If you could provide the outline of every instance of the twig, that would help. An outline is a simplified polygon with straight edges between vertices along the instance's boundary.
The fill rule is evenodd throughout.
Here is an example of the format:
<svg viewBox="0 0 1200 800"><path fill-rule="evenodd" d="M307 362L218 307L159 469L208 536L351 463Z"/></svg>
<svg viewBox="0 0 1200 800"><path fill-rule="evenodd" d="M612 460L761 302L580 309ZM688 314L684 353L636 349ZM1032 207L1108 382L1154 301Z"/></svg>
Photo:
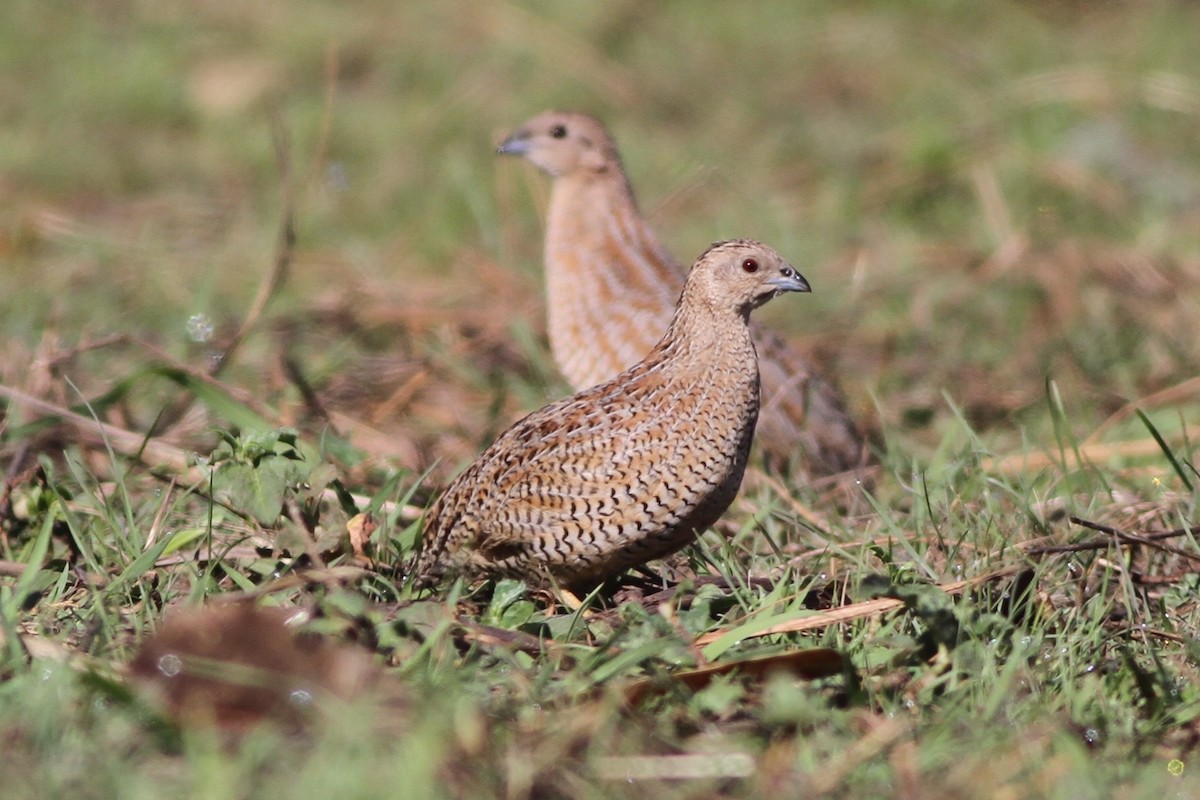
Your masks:
<svg viewBox="0 0 1200 800"><path fill-rule="evenodd" d="M878 598L871 600L852 604L785 621L761 630L745 632L740 638L744 639L823 628L835 624L878 615L905 607L904 601L892 598ZM1023 567L1016 565L1002 568L971 579L938 585L939 589L949 595L959 594L972 587L1010 576L1020 571ZM695 644L701 647L711 643L746 624L748 620L743 620L736 625L705 634L697 638Z"/></svg>
<svg viewBox="0 0 1200 800"><path fill-rule="evenodd" d="M299 362L290 356L285 356L282 360L283 369L288 378L300 393L304 403L309 413L319 418L337 433L338 428L316 391L308 380Z"/></svg>
<svg viewBox="0 0 1200 800"><path fill-rule="evenodd" d="M1187 535L1200 535L1200 527L1182 528L1166 531L1159 531L1142 534L1130 534L1105 525L1070 516L1072 523L1128 542L1156 546L1159 541ZM1021 548L1029 556L1102 550L1111 547L1113 543L1111 537L1070 544L1048 545ZM1192 554L1180 553L1190 557Z"/></svg>
<svg viewBox="0 0 1200 800"><path fill-rule="evenodd" d="M75 427L80 433L92 436L101 442L107 441L114 451L140 460L153 466L161 466L179 475L187 482L194 483L204 479L202 472L196 466L188 464L188 453L182 449L150 437L84 416L11 387L0 385L0 395L21 406L57 418Z"/></svg>
<svg viewBox="0 0 1200 800"><path fill-rule="evenodd" d="M387 419L398 417L401 412L412 400L420 389L429 380L430 374L428 368L421 368L415 372L406 380L383 402L378 405L371 413L372 424L378 424Z"/></svg>
<svg viewBox="0 0 1200 800"><path fill-rule="evenodd" d="M126 342L140 348L171 368L178 370L193 379L224 392L265 419L270 419L274 416L270 410L251 394L220 380L210 371L190 365L154 344L133 336L123 335L121 338ZM172 415L177 419L182 413Z"/></svg>
<svg viewBox="0 0 1200 800"><path fill-rule="evenodd" d="M143 351L172 369L178 370L195 380L221 390L264 417L270 417L269 411L257 401L251 394L217 379L207 370L190 365L162 348L150 342L127 333L119 333L81 344L64 353L54 356L48 363L53 367L72 359L81 353L117 345L131 345Z"/></svg>
<svg viewBox="0 0 1200 800"><path fill-rule="evenodd" d="M117 344L127 343L129 339L128 334L114 333L94 340L83 342L63 352L57 354L47 360L47 367L52 370L76 358L80 354L108 347Z"/></svg>
<svg viewBox="0 0 1200 800"><path fill-rule="evenodd" d="M145 542L144 549L149 549L157 538L161 532L163 523L177 484L177 476L172 476L168 486L163 494L163 498L152 522Z"/></svg>
<svg viewBox="0 0 1200 800"><path fill-rule="evenodd" d="M1141 636L1145 638L1155 638L1182 644L1188 642L1189 638L1173 633L1157 629L1148 628L1144 628L1140 626L1116 625L1106 626L1131 636Z"/></svg>
<svg viewBox="0 0 1200 800"><path fill-rule="evenodd" d="M1196 554L1174 546L1161 543L1160 539L1171 538L1170 536L1159 536L1154 538L1150 536L1131 533L1111 527L1072 516L1069 520L1073 523L1099 532L1106 533L1128 543L1145 545L1162 551L1178 555L1195 563L1200 563L1200 554ZM1200 528L1181 529L1178 533L1174 531L1165 533L1177 535L1200 532Z"/></svg>
<svg viewBox="0 0 1200 800"><path fill-rule="evenodd" d="M290 147L286 129L277 107L271 114L273 140L281 179L283 211L275 255L272 267L263 280L239 329L227 345L219 358L215 360L209 371L213 377L218 376L259 321L268 303L285 281L292 260L296 238L294 224L295 204Z"/></svg>
<svg viewBox="0 0 1200 800"><path fill-rule="evenodd" d="M352 565L340 565L331 567L297 569L267 583L249 590L226 592L209 598L211 603L235 603L258 598L280 591L290 590L317 583L329 585L346 585L358 581L371 574L371 571ZM161 566L167 560L161 560L156 566ZM209 557L214 558L210 552Z"/></svg>
<svg viewBox="0 0 1200 800"><path fill-rule="evenodd" d="M180 372L194 380L220 390L224 392L262 417L272 419L272 413L251 394L220 380L208 370L190 365L158 346L141 338L125 333L119 333L81 344L66 353L54 357L50 362L52 366L60 364L73 358L80 353L117 345L130 345L143 351L164 365ZM179 409L163 415L158 424L163 424L164 420L169 420L166 424L178 419L191 403L188 401Z"/></svg>

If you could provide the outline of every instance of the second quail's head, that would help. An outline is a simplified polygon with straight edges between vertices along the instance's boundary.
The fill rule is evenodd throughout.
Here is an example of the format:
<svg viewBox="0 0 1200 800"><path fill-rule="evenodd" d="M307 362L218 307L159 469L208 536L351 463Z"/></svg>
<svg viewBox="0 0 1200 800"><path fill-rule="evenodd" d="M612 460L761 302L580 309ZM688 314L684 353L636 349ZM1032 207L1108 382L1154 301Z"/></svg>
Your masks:
<svg viewBox="0 0 1200 800"><path fill-rule="evenodd" d="M572 174L603 174L619 166L619 158L613 138L598 120L581 113L548 111L533 117L502 142L497 149L497 154L522 156L554 178Z"/></svg>
<svg viewBox="0 0 1200 800"><path fill-rule="evenodd" d="M760 242L739 239L716 243L701 255L692 268L684 292L684 296L717 310L729 309L747 317L751 310L786 292L811 292L810 284L776 250Z"/></svg>

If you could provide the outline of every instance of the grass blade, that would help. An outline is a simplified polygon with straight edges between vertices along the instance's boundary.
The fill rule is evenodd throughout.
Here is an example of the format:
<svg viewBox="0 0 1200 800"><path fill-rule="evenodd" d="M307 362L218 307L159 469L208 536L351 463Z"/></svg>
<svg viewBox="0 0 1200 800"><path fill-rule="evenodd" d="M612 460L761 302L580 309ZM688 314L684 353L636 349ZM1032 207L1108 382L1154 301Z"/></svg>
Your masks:
<svg viewBox="0 0 1200 800"><path fill-rule="evenodd" d="M1190 491L1194 491L1194 486L1186 471L1156 427L1145 413L1140 409L1136 409L1135 413L1154 439L1170 463L1183 484Z"/></svg>

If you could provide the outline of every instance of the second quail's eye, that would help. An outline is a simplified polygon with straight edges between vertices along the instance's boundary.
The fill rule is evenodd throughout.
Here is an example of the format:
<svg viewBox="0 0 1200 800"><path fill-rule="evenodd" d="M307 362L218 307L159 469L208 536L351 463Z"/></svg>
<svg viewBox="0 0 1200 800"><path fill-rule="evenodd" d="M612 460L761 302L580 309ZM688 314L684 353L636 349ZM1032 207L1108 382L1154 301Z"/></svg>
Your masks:
<svg viewBox="0 0 1200 800"><path fill-rule="evenodd" d="M551 137L558 139L566 138L567 132L566 127L560 124L553 126L550 130Z"/></svg>
<svg viewBox="0 0 1200 800"><path fill-rule="evenodd" d="M759 264L757 260L752 258L747 258L742 263L742 269L748 273L753 273L757 272L759 268Z"/></svg>

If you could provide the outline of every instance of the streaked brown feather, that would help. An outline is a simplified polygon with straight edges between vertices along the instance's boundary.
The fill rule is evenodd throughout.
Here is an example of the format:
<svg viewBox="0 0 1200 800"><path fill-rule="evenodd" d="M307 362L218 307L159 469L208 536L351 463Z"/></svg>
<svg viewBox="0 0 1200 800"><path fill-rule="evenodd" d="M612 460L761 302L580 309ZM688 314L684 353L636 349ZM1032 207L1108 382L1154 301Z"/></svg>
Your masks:
<svg viewBox="0 0 1200 800"><path fill-rule="evenodd" d="M425 586L451 575L508 575L537 580L549 577L573 587L595 584L632 566L679 550L720 517L733 500L743 476L759 409L759 383L755 349L748 330L749 311L778 293L781 279L789 291L807 291L807 285L773 249L759 243L740 240L713 245L695 264L666 332L641 361L607 381L531 413L506 431L450 485L427 514L422 550L412 570ZM747 258L757 259L762 269L750 273L741 267Z"/></svg>

